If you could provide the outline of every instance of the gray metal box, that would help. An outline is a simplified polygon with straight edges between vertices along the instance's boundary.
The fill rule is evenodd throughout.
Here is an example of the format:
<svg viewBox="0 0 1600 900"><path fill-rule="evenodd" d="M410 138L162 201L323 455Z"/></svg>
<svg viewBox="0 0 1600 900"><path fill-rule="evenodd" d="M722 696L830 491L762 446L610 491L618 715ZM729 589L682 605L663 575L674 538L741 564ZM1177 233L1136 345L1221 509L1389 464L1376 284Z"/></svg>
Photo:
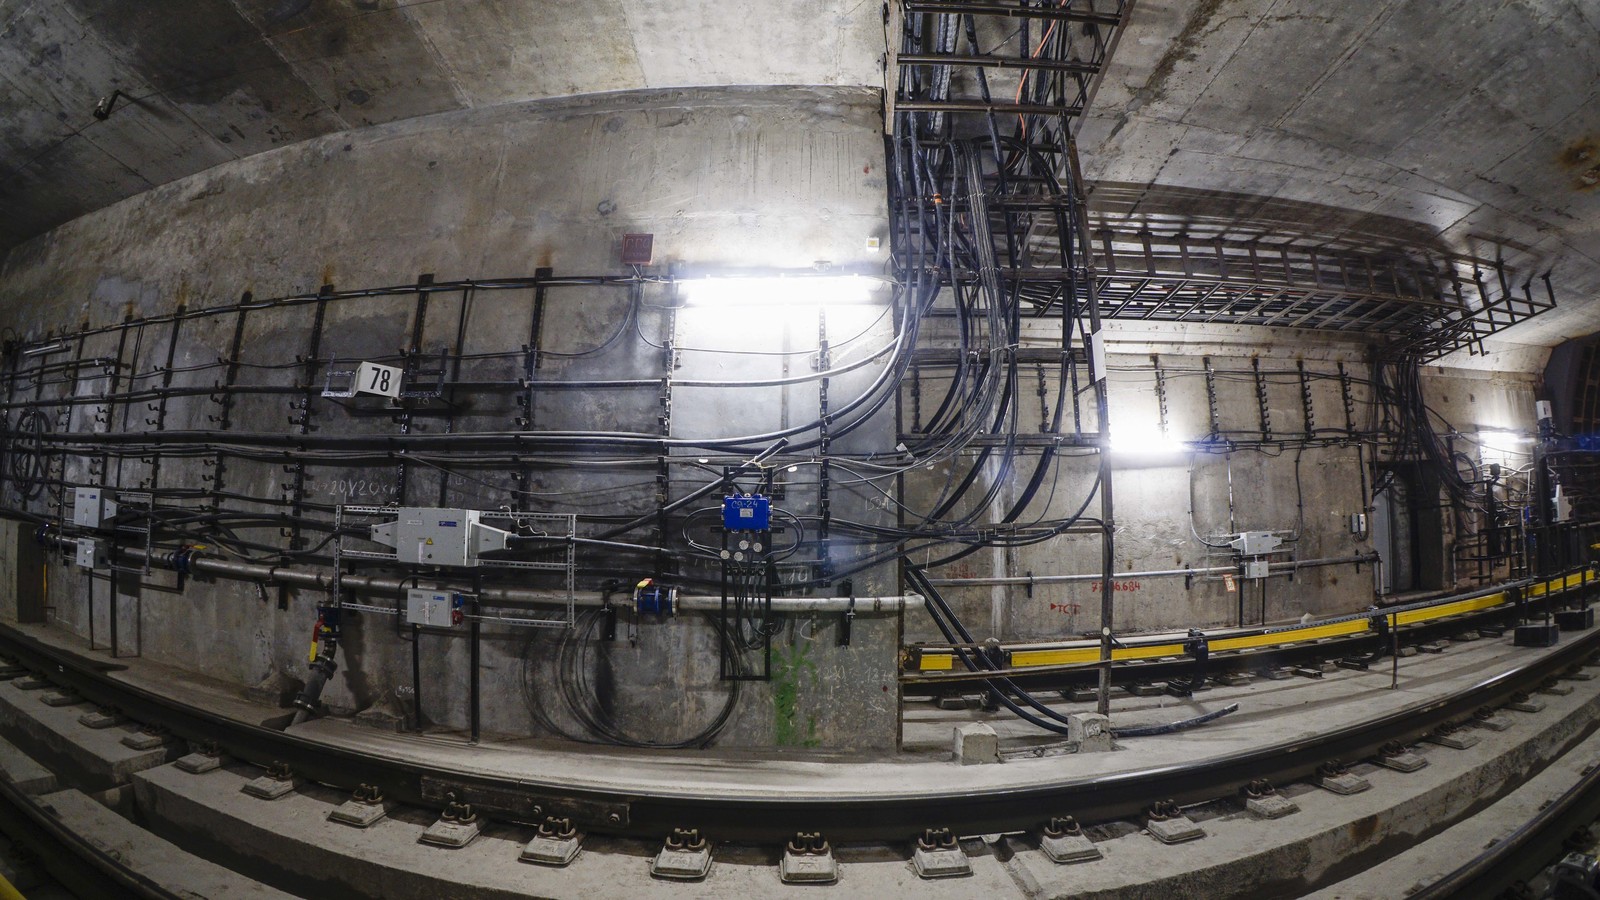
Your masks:
<svg viewBox="0 0 1600 900"><path fill-rule="evenodd" d="M1250 579L1262 579L1268 577L1269 571L1269 560L1262 558L1258 559L1249 559L1244 562L1244 577Z"/></svg>
<svg viewBox="0 0 1600 900"><path fill-rule="evenodd" d="M76 563L78 567L91 570L104 567L105 563L104 554L100 542L94 539L79 537L76 544Z"/></svg>
<svg viewBox="0 0 1600 900"><path fill-rule="evenodd" d="M1281 541L1276 535L1266 531L1250 531L1241 533L1230 545L1242 555L1247 556L1256 556L1268 554L1278 549Z"/></svg>
<svg viewBox="0 0 1600 900"><path fill-rule="evenodd" d="M436 566L470 567L479 565L479 553L505 549L511 536L508 532L481 524L482 513L476 510L413 507L397 509L396 520L371 526L372 541L395 548L396 560L405 564Z"/></svg>
<svg viewBox="0 0 1600 900"><path fill-rule="evenodd" d="M407 592L406 624L434 627L448 627L454 625L452 595L448 592L414 589Z"/></svg>
<svg viewBox="0 0 1600 900"><path fill-rule="evenodd" d="M76 526L87 528L101 528L105 520L116 515L117 506L111 493L98 487L80 487L74 489L73 521Z"/></svg>
<svg viewBox="0 0 1600 900"><path fill-rule="evenodd" d="M476 564L476 554L471 551L471 542L479 514L476 510L437 508L406 508L400 510L396 526L396 552L400 562L424 565L454 566L462 567Z"/></svg>

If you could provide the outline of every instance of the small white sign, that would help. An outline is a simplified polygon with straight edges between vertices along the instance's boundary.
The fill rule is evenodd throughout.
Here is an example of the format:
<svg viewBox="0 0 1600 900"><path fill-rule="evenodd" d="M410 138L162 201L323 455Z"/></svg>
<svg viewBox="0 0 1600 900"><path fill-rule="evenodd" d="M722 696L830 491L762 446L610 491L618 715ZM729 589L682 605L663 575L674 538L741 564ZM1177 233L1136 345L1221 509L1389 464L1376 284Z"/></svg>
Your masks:
<svg viewBox="0 0 1600 900"><path fill-rule="evenodd" d="M401 390L402 369L368 362L361 362L356 370L354 387L355 393L373 394L397 398Z"/></svg>

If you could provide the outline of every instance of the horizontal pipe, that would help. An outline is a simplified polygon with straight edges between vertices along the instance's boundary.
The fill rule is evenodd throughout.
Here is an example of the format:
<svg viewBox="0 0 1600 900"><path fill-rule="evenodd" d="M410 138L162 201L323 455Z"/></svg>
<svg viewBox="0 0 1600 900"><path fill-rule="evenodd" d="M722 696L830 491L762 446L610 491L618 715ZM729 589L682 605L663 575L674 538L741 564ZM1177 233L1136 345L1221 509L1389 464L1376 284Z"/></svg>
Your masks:
<svg viewBox="0 0 1600 900"><path fill-rule="evenodd" d="M1032 585L1097 581L1102 578L1102 574L1074 574L1068 575L950 578L928 579L934 586L979 586ZM1112 580L1146 578L1183 577L1239 573L1239 566L1214 566L1208 567L1124 572L1113 573ZM1375 553L1364 555L1271 563L1268 569L1274 574L1290 574L1299 569L1334 565L1371 563L1379 559Z"/></svg>
<svg viewBox="0 0 1600 900"><path fill-rule="evenodd" d="M313 570L196 556L190 559L189 570L194 573L262 583L326 591L332 587L332 571ZM772 611L782 613L844 613L852 611L859 616L920 609L924 602L920 594L913 594L866 597L776 597L772 599ZM445 581L344 574L340 579L341 587L366 594L402 595L412 589L454 591L462 588ZM507 587L485 587L476 592L480 603L490 606L527 607L564 606L568 600L564 593ZM675 608L682 611L720 611L723 602L721 596L679 595ZM134 561L167 567L166 553L147 554L142 548L118 548L118 553ZM600 592L576 592L572 601L578 606L599 608L606 600ZM76 539L59 536L57 543L75 548Z"/></svg>

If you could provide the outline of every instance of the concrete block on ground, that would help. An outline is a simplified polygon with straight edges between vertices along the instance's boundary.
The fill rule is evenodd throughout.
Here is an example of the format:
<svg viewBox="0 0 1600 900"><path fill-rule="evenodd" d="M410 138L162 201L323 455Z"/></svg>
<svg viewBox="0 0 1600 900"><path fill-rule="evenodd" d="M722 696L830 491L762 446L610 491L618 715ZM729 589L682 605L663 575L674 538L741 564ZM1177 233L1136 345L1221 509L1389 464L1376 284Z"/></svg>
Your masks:
<svg viewBox="0 0 1600 900"><path fill-rule="evenodd" d="M289 900L292 896L189 853L128 821L81 792L70 790L45 795L39 799L40 806L61 821L73 832L114 857L119 863L179 896L278 899Z"/></svg>
<svg viewBox="0 0 1600 900"><path fill-rule="evenodd" d="M953 728L953 759L962 765L986 764L999 762L998 735L991 726L981 723L967 723Z"/></svg>
<svg viewBox="0 0 1600 900"><path fill-rule="evenodd" d="M8 741L0 740L0 776L25 794L40 794L53 792L58 789L58 780L54 774L32 757Z"/></svg>
<svg viewBox="0 0 1600 900"><path fill-rule="evenodd" d="M32 695L17 688L15 682L0 682L0 734L59 776L63 783L91 792L127 783L133 773L166 763L172 756L167 748L142 751L121 745L120 739L128 732L121 728L85 729L78 720L83 710L70 707L51 707L32 701Z"/></svg>
<svg viewBox="0 0 1600 900"><path fill-rule="evenodd" d="M1112 738L1109 717L1096 713L1082 713L1068 715L1068 740L1077 743L1079 752L1095 752L1110 751L1112 747Z"/></svg>

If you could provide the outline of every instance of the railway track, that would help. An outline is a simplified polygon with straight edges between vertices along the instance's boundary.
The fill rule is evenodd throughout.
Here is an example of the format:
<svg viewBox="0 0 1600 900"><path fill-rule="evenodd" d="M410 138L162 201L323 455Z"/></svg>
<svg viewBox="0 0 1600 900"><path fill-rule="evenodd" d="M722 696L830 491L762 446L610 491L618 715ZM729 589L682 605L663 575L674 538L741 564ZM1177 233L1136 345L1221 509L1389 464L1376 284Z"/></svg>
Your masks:
<svg viewBox="0 0 1600 900"><path fill-rule="evenodd" d="M228 757L262 767L286 767L301 779L343 790L372 785L393 803L438 811L451 799L466 803L487 820L536 826L554 817L567 819L594 839L658 841L682 827L694 827L714 841L779 847L802 833L823 833L836 846L869 843L909 847L944 828L954 835L1009 834L1036 835L1064 815L1086 824L1145 820L1158 801L1185 807L1229 798L1264 780L1280 786L1317 777L1331 765L1359 763L1396 744L1406 745L1547 684L1600 656L1600 629L1567 633L1559 646L1485 675L1458 691L1410 704L1308 738L1276 741L1183 765L1149 765L1097 777L1069 777L992 789L953 788L937 795L722 796L692 790L575 789L555 781L533 782L360 753L264 725L252 725L145 689L115 675L122 666L64 650L11 628L0 628L0 654L20 667L144 725L161 727L194 746L212 747ZM122 872L99 849L37 825L41 817L17 791L0 789L5 808L0 827L39 831L49 854L82 854L91 861L85 872L131 896L164 896L159 887ZM1399 637L1407 643L1429 635L1432 628L1462 628L1505 618L1517 609L1513 602L1459 608L1460 598L1436 603L1448 613L1418 616ZM1546 601L1570 604L1593 587L1587 575L1544 592ZM1320 636L1312 641L1324 659L1339 659L1354 646ZM1584 793L1570 804L1581 817L1600 799L1600 786L1588 777ZM1477 861L1469 880L1506 867L1504 856ZM1257 666L1273 657L1273 646L1251 647L1247 657ZM1147 657L1127 664L1146 668L1173 663ZM1556 826L1529 828L1530 846ZM1284 649L1303 655L1308 649L1298 642Z"/></svg>

